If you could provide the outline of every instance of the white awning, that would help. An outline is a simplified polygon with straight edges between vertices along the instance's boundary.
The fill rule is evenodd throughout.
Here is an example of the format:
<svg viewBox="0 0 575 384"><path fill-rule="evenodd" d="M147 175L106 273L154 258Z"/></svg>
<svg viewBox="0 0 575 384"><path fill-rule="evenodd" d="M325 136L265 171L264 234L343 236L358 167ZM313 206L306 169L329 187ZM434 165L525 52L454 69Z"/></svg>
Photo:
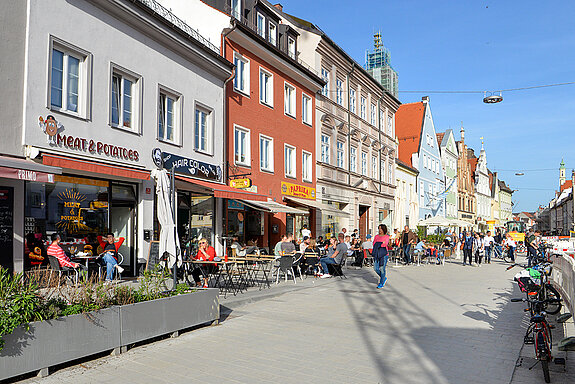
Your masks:
<svg viewBox="0 0 575 384"><path fill-rule="evenodd" d="M349 217L350 215L346 212L340 210L336 208L322 203L316 200L303 199L292 197L284 197L284 199L288 200L300 205L318 209L322 211L323 213L335 216L342 217Z"/></svg>
<svg viewBox="0 0 575 384"><path fill-rule="evenodd" d="M306 211L301 209L291 207L272 201L262 201L240 200L245 204L254 208L268 211L272 213L287 213L301 215L305 215L310 213Z"/></svg>

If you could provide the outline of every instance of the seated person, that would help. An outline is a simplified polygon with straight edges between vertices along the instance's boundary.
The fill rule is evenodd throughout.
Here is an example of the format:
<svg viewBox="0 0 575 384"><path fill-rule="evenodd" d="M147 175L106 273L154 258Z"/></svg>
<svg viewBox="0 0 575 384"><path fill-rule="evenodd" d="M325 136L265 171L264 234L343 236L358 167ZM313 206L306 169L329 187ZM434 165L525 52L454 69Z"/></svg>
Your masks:
<svg viewBox="0 0 575 384"><path fill-rule="evenodd" d="M425 244L424 240L419 239L414 249L415 253L421 256L424 256L426 253L426 251L429 247Z"/></svg>
<svg viewBox="0 0 575 384"><path fill-rule="evenodd" d="M296 250L295 244L293 242L293 233L292 235L291 233L286 235L286 241L282 242L281 247L281 254L284 255L291 255L295 254Z"/></svg>
<svg viewBox="0 0 575 384"><path fill-rule="evenodd" d="M305 253L305 250L309 247L310 243L310 238L307 236L305 236L299 246L299 248L300 252Z"/></svg>
<svg viewBox="0 0 575 384"><path fill-rule="evenodd" d="M354 266L360 266L360 268L363 264L364 255L360 238L356 238L352 240L352 249L354 258L355 258L353 263L351 264Z"/></svg>
<svg viewBox="0 0 575 384"><path fill-rule="evenodd" d="M372 238L371 234L369 234L366 236L366 240L361 244L361 248L364 250L367 250L370 255L373 249L373 243L371 239Z"/></svg>
<svg viewBox="0 0 575 384"><path fill-rule="evenodd" d="M218 270L217 264L207 263L200 267L196 267L191 273L196 284L196 286L206 288L208 287L208 275L216 273ZM199 246L197 254L195 259L201 261L214 261L217 256L214 248L208 244L207 238L201 238L198 244ZM203 284L201 284L200 279L200 275L204 275Z"/></svg>
<svg viewBox="0 0 575 384"><path fill-rule="evenodd" d="M428 249L427 251L429 256L431 257L435 257L438 265L440 262L440 258L438 248L435 244L431 244Z"/></svg>
<svg viewBox="0 0 575 384"><path fill-rule="evenodd" d="M283 242L287 241L287 235L283 234L279 242L277 242L274 248L274 254L276 257L281 257L282 251L281 247Z"/></svg>
<svg viewBox="0 0 575 384"><path fill-rule="evenodd" d="M302 262L303 270L307 270L309 274L310 273L314 274L317 269L317 264L316 266L317 261L308 262L308 258L319 258L314 260L319 260L320 254L320 250L318 247L315 239L309 239L308 244L303 252L303 258Z"/></svg>
<svg viewBox="0 0 575 384"><path fill-rule="evenodd" d="M330 238L330 247L328 247L328 254L320 259L320 263L322 267L323 273L320 277L323 278L328 278L332 276L329 273L328 264L341 264L342 260L343 260L347 253L347 246L344 242L344 236L341 232L338 236L338 241L334 238Z"/></svg>
<svg viewBox="0 0 575 384"><path fill-rule="evenodd" d="M52 244L48 247L47 252L48 256L51 256L57 258L60 267L64 270L76 269L80 268L86 270L86 266L71 261L59 244L61 240L60 234L54 233L51 236Z"/></svg>
<svg viewBox="0 0 575 384"><path fill-rule="evenodd" d="M106 263L106 281L112 281L113 276L115 267L119 273L123 272L123 268L118 264L118 251L120 247L123 243L125 239L122 237L119 238L117 243L113 233L107 233L105 241L103 241L103 236L98 236L97 239L100 245L103 250L102 260Z"/></svg>
<svg viewBox="0 0 575 384"><path fill-rule="evenodd" d="M258 249L259 249L257 245L257 239L253 239L248 241L246 249L246 254L253 254L257 253Z"/></svg>
<svg viewBox="0 0 575 384"><path fill-rule="evenodd" d="M242 257L246 256L247 252L247 247L241 245L237 236L233 238L233 241L231 246L232 250L235 250L235 255L238 257Z"/></svg>

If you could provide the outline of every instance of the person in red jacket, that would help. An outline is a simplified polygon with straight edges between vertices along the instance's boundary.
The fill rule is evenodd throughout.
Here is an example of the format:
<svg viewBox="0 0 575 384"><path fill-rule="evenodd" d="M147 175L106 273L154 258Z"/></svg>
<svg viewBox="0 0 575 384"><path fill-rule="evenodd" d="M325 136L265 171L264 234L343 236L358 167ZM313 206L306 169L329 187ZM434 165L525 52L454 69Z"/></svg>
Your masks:
<svg viewBox="0 0 575 384"><path fill-rule="evenodd" d="M97 240L104 251L102 255L102 259L106 264L106 281L112 281L113 273L115 268L117 268L119 273L123 271L122 267L118 265L118 251L120 247L123 243L125 239L122 237L119 238L117 243L113 233L107 233L105 241L104 241L102 236L98 236Z"/></svg>
<svg viewBox="0 0 575 384"><path fill-rule="evenodd" d="M208 275L213 274L217 272L218 268L217 264L209 264L205 263L201 268L196 268L192 271L192 275L197 286L200 286L200 274L204 275L203 287L207 289ZM213 261L217 256L214 247L209 245L207 239L203 238L199 241L199 248L196 256L196 260L203 261Z"/></svg>

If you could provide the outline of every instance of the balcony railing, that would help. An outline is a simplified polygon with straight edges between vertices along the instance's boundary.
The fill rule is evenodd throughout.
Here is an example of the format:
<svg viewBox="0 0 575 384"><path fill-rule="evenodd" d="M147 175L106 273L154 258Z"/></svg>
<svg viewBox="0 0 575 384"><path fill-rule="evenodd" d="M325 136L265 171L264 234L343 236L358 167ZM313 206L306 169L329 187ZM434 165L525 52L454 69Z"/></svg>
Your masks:
<svg viewBox="0 0 575 384"><path fill-rule="evenodd" d="M179 29L193 38L199 42L203 45L216 53L220 54L220 49L206 38L201 35L198 31L190 26L156 1L154 0L134 0L150 8L154 12L170 23L175 27Z"/></svg>

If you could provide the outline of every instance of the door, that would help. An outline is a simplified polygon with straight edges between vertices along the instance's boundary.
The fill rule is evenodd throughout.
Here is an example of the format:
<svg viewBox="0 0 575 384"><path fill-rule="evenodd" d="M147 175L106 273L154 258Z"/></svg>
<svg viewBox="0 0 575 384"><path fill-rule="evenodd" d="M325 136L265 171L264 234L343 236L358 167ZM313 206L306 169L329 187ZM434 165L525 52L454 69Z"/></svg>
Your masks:
<svg viewBox="0 0 575 384"><path fill-rule="evenodd" d="M13 230L14 224L13 220L14 208L14 189L11 187L0 187L0 267L7 269L11 274L13 271L13 237L14 239Z"/></svg>
<svg viewBox="0 0 575 384"><path fill-rule="evenodd" d="M123 257L121 264L125 271L123 274L129 276L135 276L136 272L137 263L135 259L135 205L113 205L110 212L110 229L116 238L124 237L125 240L119 250Z"/></svg>
<svg viewBox="0 0 575 384"><path fill-rule="evenodd" d="M365 238L369 230L369 206L365 206L361 205L359 207L359 217L360 215L359 224L359 229L360 237Z"/></svg>

